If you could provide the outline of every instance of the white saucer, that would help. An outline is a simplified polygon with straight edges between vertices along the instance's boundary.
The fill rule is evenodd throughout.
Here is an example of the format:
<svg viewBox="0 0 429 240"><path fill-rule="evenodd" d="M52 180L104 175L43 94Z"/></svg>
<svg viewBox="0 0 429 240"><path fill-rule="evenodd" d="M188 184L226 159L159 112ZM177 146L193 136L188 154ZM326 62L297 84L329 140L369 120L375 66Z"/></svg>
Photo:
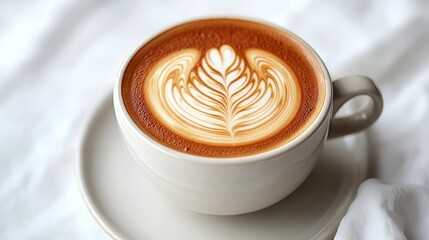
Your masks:
<svg viewBox="0 0 429 240"><path fill-rule="evenodd" d="M359 185L366 178L368 153L365 134L361 133L346 137L328 141L314 170L306 181L290 196L273 206L257 212L235 216L213 216L195 213L177 207L161 196L129 156L120 136L114 113L111 95L108 96L95 112L86 130L78 160L78 180L84 200L91 213L104 230L114 239L158 239L162 240L199 239L212 240L224 239L245 240L260 239L321 239L332 238L341 220L353 199Z"/></svg>

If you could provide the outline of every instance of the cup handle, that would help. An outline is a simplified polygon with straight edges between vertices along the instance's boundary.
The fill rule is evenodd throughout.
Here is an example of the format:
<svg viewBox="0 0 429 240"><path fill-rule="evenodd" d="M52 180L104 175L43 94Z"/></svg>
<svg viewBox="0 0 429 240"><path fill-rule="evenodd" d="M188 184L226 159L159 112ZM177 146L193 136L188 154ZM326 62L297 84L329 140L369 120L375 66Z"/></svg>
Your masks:
<svg viewBox="0 0 429 240"><path fill-rule="evenodd" d="M365 76L348 76L335 80L333 83L333 117L331 120L328 136L328 138L333 138L361 131L367 128L377 120L381 113L383 108L383 100L380 92L372 80ZM344 104L351 99L358 96L367 96L371 98L370 104L369 104L362 109L355 112L351 115L346 117L335 117L335 115Z"/></svg>

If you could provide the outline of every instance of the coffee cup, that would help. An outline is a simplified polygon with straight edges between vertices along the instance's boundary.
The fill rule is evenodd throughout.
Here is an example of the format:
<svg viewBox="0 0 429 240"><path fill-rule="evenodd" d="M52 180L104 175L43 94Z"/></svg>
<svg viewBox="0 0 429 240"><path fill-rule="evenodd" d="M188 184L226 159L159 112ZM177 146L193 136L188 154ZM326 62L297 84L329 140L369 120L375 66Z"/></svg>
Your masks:
<svg viewBox="0 0 429 240"><path fill-rule="evenodd" d="M114 106L118 124L126 146L134 160L167 198L184 208L197 212L218 215L232 215L246 213L262 209L278 202L294 191L310 174L327 139L361 131L369 127L381 114L383 103L381 94L372 80L364 76L350 76L332 81L325 65L313 49L299 37L287 30L268 23L240 19L220 18L196 20L173 27L140 44L125 62L114 85ZM339 117L334 116L347 101L358 96L368 96L371 102L347 116Z"/></svg>

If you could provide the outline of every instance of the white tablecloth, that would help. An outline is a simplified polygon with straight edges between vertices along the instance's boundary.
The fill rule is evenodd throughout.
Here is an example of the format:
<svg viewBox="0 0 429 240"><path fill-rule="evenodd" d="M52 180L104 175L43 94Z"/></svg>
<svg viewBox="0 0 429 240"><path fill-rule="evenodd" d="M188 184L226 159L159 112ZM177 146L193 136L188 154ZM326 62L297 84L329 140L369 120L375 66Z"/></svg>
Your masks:
<svg viewBox="0 0 429 240"><path fill-rule="evenodd" d="M290 1L276 0L231 2L227 1L125 1L67 0L51 1L10 0L0 2L0 239L106 239L107 235L97 225L83 204L75 179L74 164L81 131L95 104L109 91L119 68L126 56L138 43L167 26L193 18L217 15L236 15L264 19L292 30L312 45L324 60L334 78L352 74L366 74L376 81L384 96L385 108L381 117L369 131L371 172L372 179L363 183L356 198L342 222L337 235L337 239L429 239L429 233L429 5L427 1Z"/></svg>

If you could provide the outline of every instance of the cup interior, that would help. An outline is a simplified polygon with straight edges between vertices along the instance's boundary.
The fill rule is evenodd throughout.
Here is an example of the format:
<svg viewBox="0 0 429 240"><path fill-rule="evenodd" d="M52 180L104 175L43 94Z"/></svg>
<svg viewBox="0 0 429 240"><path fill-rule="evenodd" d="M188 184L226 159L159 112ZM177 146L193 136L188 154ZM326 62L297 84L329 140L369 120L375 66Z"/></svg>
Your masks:
<svg viewBox="0 0 429 240"><path fill-rule="evenodd" d="M153 147L173 157L193 162L213 164L237 164L255 161L263 160L282 153L296 147L301 143L307 139L319 128L326 117L331 117L332 93L332 87L330 77L325 65L315 51L303 40L293 33L285 29L266 22L232 18L212 18L210 19L203 19L191 21L172 27L154 36L151 40L142 42L134 51L132 51L122 66L114 86L114 100L116 112L119 121L124 121L131 127L133 132ZM320 103L320 109L313 121L309 122L308 124L300 135L280 146L271 150L258 153L253 155L225 158L227 161L221 161L216 157L206 157L184 153L167 147L156 141L141 130L132 119L125 107L122 94L122 82L125 70L135 54L150 41L160 35L172 29L191 24L197 24L206 21L219 21L217 20L228 21L244 21L265 26L273 30L284 34L295 41L300 46L300 50L303 51L314 70L320 80L320 86L323 86L324 99Z"/></svg>

